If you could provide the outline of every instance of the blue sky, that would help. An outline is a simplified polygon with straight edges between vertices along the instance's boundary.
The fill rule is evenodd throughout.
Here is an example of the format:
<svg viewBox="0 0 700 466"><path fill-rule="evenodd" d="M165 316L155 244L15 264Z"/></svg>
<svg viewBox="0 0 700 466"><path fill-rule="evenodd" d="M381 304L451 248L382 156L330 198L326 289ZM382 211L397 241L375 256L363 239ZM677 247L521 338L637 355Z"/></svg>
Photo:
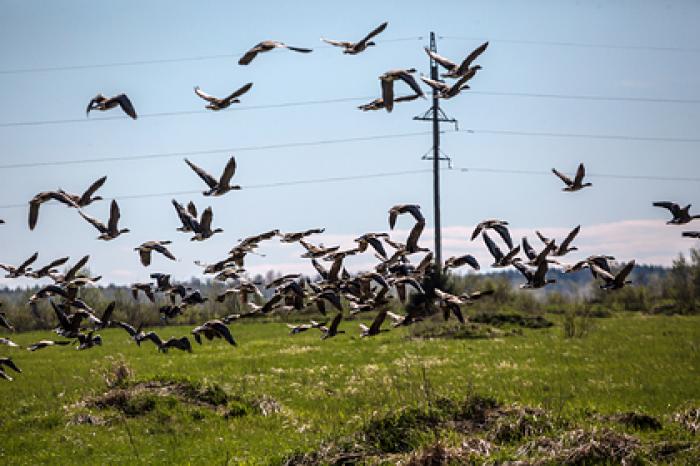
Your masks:
<svg viewBox="0 0 700 466"><path fill-rule="evenodd" d="M445 255L484 252L483 244L466 242L463 233L483 218L506 218L520 236L538 228L559 233L582 223L582 255L607 252L622 259L666 264L695 242L679 238L682 228L666 227L667 213L650 205L656 199L700 204L698 182L634 180L590 177L595 187L575 194L562 193L556 177L459 171L463 167L547 171L554 167L571 172L583 160L590 173L690 177L699 173L698 142L620 140L506 135L480 131L593 134L695 139L700 118L700 104L689 102L612 101L495 95L499 93L553 94L698 101L699 31L700 4L690 1L638 1L437 2L430 10L424 2L268 2L267 6L237 2L176 2L0 1L0 48L3 60L0 70L0 142L2 165L262 146L430 131L430 124L411 120L430 106L427 100L398 105L393 113L356 111L358 101L270 108L249 108L283 103L379 96L378 75L391 68L412 67L428 74L428 61L422 49L431 30L438 32L438 52L457 61L486 38L492 42L479 62L484 68L471 83L472 90L442 104L446 112L474 134L444 128L443 147L457 169L443 172L443 225L446 229ZM176 196L182 203L193 199L200 208L214 207L214 223L226 232L204 243L191 244L187 236L175 231L178 222L168 196L121 200L122 223L133 232L107 244L94 240L98 233L71 209L45 206L35 231L26 229L27 207L0 209L1 262L15 263L39 250L41 264L57 256L92 254L91 269L115 283L142 280L152 271L169 271L182 279L198 273L191 260L212 261L223 255L239 238L273 228L289 231L323 226L327 233L315 242L348 244L363 232L387 230L386 211L396 203L419 203L432 225L432 179L429 171L404 176L241 190L214 200L197 195ZM420 158L431 146L430 135L358 142L234 152L239 165L234 181L245 187L291 181L429 169L431 164ZM1 205L24 204L39 191L61 188L77 193L103 174L109 178L101 193L106 197L202 190L203 184L178 156L140 160L24 168L1 168ZM98 91L110 95L127 92L140 115L200 111L192 114L98 121L115 113L84 115L85 105ZM250 259L250 271L308 269L297 246L263 245L267 257ZM319 37L356 40L383 21L390 22L377 47L355 57L320 43ZM236 109L208 113L191 89L197 85L213 95L225 95L248 81L255 84ZM260 56L248 67L237 66L237 58L252 45L267 38L316 49L308 56L279 50ZM178 263L156 258L149 270L142 267L133 248L143 241L170 238ZM19 73L15 70L172 59L231 54L215 59ZM187 156L213 173L222 169L231 151ZM106 220L108 201L88 206L87 213ZM79 119L74 123L18 126L5 123ZM371 259L355 258L355 267L365 267ZM410 222L401 220L399 228L410 229ZM428 230L422 242L432 245Z"/></svg>

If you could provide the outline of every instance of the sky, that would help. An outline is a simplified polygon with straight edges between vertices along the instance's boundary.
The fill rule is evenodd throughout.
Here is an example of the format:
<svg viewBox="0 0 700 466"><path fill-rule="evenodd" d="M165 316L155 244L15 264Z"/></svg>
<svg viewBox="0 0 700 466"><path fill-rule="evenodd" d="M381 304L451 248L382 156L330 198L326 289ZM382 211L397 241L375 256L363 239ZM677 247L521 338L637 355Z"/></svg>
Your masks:
<svg viewBox="0 0 700 466"><path fill-rule="evenodd" d="M488 217L508 220L516 240L526 235L537 245L534 229L561 236L580 223L577 258L604 252L622 260L666 265L698 242L680 237L684 228L664 225L671 215L651 204L661 199L700 206L699 174L700 56L699 3L692 1L439 1L431 8L418 1L292 2L75 1L49 2L0 0L0 99L0 220L0 263L16 264L39 250L39 266L57 257L91 255L90 268L107 283L144 282L153 271L166 272L182 279L201 274L193 260L212 262L223 257L238 239L274 228L291 231L320 227L327 229L312 242L347 247L364 231L388 231L387 210L396 203L419 203L430 227L434 224L431 163L421 157L431 149L430 123L411 119L431 107L428 99L397 105L393 112L361 112L354 107L381 95L378 76L389 69L415 67L419 73L429 74L429 62L423 50L431 30L438 34L437 51L457 62L486 39L491 44L477 62L483 67L463 94L441 103L445 113L459 121L459 131L443 123L442 149L452 160L441 169L444 256L472 253L486 266L489 262L483 243L467 240L475 224ZM121 224L132 232L105 244L73 208L43 205L36 230L27 229L28 200L41 191L58 189L79 193L103 174L109 177L100 194L107 200L87 206L86 213L107 221L110 198L120 198ZM268 241L245 265L252 274L269 270L310 272L299 245L285 245ZM181 232L170 198L214 209L214 225L225 232L199 244ZM183 162L185 156L217 176L232 154L239 165L233 181L244 188L216 199L202 196L203 183ZM134 122L117 111L84 113L87 103L98 92L110 95L127 92L141 118ZM320 37L356 41L383 21L390 22L373 49L352 57L319 41ZM218 112L210 112L193 92L194 85L213 95L224 96L248 82L255 83L240 105ZM258 56L247 68L236 63L245 50L266 38L315 49L310 55L278 50ZM149 268L141 267L134 247L147 240L171 240L176 262L157 256ZM583 161L594 187L575 193L564 193L551 168L571 173ZM368 255L350 258L348 269L369 268L374 260ZM401 217L395 236L402 241L413 223ZM427 228L420 242L432 248L432 228ZM0 284L17 285L24 281L0 279ZM504 173L499 171L534 171L538 174Z"/></svg>

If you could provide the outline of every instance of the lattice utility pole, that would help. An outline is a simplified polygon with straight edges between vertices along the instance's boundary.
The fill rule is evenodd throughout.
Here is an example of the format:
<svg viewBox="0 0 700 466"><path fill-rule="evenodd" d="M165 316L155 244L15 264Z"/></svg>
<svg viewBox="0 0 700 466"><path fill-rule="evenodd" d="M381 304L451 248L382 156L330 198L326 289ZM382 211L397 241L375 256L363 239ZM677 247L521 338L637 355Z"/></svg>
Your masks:
<svg viewBox="0 0 700 466"><path fill-rule="evenodd" d="M440 122L454 123L457 127L457 120L449 118L439 106L438 90L433 89L432 103L432 107L424 113L413 118L414 120L427 121L432 121L433 127L433 145L432 150L425 154L421 159L433 161L433 185L434 207L434 238L435 262L440 268L442 265L441 236L440 203L440 160L447 160L449 165L450 161L449 155L441 154L440 147ZM431 58L430 62L431 80L440 80L438 72L438 64ZM435 32L430 32L430 51L437 53L436 49ZM432 156L428 155L432 151Z"/></svg>

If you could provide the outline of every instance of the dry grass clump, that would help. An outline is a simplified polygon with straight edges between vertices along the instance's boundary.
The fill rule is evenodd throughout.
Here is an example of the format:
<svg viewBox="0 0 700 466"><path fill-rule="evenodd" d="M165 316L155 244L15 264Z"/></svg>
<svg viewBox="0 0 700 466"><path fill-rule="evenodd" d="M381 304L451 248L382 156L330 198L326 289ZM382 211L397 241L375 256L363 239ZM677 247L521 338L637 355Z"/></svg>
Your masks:
<svg viewBox="0 0 700 466"><path fill-rule="evenodd" d="M683 428L689 431L693 434L697 434L700 430L700 408L696 407L691 407L684 411L679 413L675 414L674 418L675 422L679 423Z"/></svg>
<svg viewBox="0 0 700 466"><path fill-rule="evenodd" d="M637 438L606 429L588 431L580 429L564 433L556 438L543 437L528 443L518 450L517 455L531 457L540 457L535 464L557 464L578 465L601 464L618 464L627 465L636 463L640 452L641 442Z"/></svg>

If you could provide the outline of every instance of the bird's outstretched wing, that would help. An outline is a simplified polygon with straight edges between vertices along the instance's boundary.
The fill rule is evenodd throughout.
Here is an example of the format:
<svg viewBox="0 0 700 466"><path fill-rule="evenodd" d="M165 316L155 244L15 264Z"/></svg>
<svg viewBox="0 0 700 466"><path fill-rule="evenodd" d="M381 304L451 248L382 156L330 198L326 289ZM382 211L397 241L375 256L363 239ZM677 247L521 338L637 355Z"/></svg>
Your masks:
<svg viewBox="0 0 700 466"><path fill-rule="evenodd" d="M219 184L222 186L227 186L235 173L236 169L236 164L235 157L232 156L229 160L220 178Z"/></svg>
<svg viewBox="0 0 700 466"><path fill-rule="evenodd" d="M118 103L123 111L129 116L133 119L137 119L137 115L134 107L132 103L128 97L124 93L119 95L114 98Z"/></svg>
<svg viewBox="0 0 700 466"><path fill-rule="evenodd" d="M238 89L228 96L227 96L225 100L229 101L234 99L244 94L249 91L252 87L254 83L248 83Z"/></svg>
<svg viewBox="0 0 700 466"><path fill-rule="evenodd" d="M568 185L572 185L573 181L567 176L557 170L553 168L552 167L552 172L561 179L564 183Z"/></svg>
<svg viewBox="0 0 700 466"><path fill-rule="evenodd" d="M384 22L377 27L373 30L357 43L358 44L363 44L369 41L370 39L379 34L385 30L388 24L388 22Z"/></svg>
<svg viewBox="0 0 700 466"><path fill-rule="evenodd" d="M213 189L218 185L217 181L214 177L204 170L191 162L185 158L184 160L188 165L209 187Z"/></svg>
<svg viewBox="0 0 700 466"><path fill-rule="evenodd" d="M79 204L83 205L89 202L93 195L99 188L103 186L108 176L103 176L94 182L82 195L79 201Z"/></svg>
<svg viewBox="0 0 700 466"><path fill-rule="evenodd" d="M80 209L79 213L85 220L96 228L100 233L104 233L107 232L107 228L102 222L95 218L87 214L86 214L81 210Z"/></svg>
<svg viewBox="0 0 700 466"><path fill-rule="evenodd" d="M585 167L583 163L580 163L575 176L574 183L578 185L582 183L583 179L585 176L586 170L585 172Z"/></svg>
<svg viewBox="0 0 700 466"><path fill-rule="evenodd" d="M322 41L329 44L333 46L339 47L348 48L354 45L352 42L348 41L333 40L324 38L321 38L321 42Z"/></svg>
<svg viewBox="0 0 700 466"><path fill-rule="evenodd" d="M472 63L477 58L488 48L489 42L485 42L471 52L460 65L458 72L461 74L467 71Z"/></svg>
<svg viewBox="0 0 700 466"><path fill-rule="evenodd" d="M658 201L660 202L655 202L654 201L653 206L665 208L669 210L672 214L675 217L679 216L681 212L680 206L677 204L672 202L664 201Z"/></svg>
<svg viewBox="0 0 700 466"><path fill-rule="evenodd" d="M201 98L211 103L215 103L219 101L219 99L202 91L197 85L194 89L195 94L197 95Z"/></svg>
<svg viewBox="0 0 700 466"><path fill-rule="evenodd" d="M119 219L120 219L120 210L116 200L112 200L110 208L110 215L108 223L108 231L117 231Z"/></svg>
<svg viewBox="0 0 700 466"><path fill-rule="evenodd" d="M454 69L457 65L448 59L430 50L426 47L424 49L427 54L435 61L443 67L448 70Z"/></svg>

